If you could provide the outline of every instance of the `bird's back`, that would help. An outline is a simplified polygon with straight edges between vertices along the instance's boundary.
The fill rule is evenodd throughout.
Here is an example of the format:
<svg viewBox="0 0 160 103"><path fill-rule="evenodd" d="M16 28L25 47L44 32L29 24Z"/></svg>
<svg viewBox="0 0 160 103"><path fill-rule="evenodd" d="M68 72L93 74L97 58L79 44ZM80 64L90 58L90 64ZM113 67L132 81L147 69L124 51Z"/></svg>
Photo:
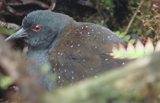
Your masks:
<svg viewBox="0 0 160 103"><path fill-rule="evenodd" d="M62 34L57 38L57 42L55 42L53 51L51 52L50 57L50 61L52 65L53 70L58 76L58 85L62 85L67 82L68 83L72 83L88 77L95 76L93 77L97 78L98 74L111 69L125 64L126 60L122 60L114 59L110 56L108 55L112 50L112 45L114 45L118 47L118 43L123 43L121 44L126 45L126 43L120 38L118 36L108 29L99 25L88 23L73 22L70 26L68 26Z"/></svg>

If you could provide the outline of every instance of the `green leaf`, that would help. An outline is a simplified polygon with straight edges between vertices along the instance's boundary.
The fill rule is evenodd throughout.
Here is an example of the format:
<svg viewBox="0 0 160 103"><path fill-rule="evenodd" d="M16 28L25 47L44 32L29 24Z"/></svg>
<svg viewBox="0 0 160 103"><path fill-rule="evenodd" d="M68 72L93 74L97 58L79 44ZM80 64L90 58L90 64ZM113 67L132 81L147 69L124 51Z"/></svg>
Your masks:
<svg viewBox="0 0 160 103"><path fill-rule="evenodd" d="M101 1L108 5L112 4L111 3L111 0L103 0Z"/></svg>
<svg viewBox="0 0 160 103"><path fill-rule="evenodd" d="M154 49L153 43L152 42L150 38L149 37L145 46L145 55L147 55L153 53Z"/></svg>
<svg viewBox="0 0 160 103"><path fill-rule="evenodd" d="M131 59L140 57L153 53L155 51L160 51L160 41L158 41L156 46L154 51L154 47L153 44L150 38L149 37L145 46L142 44L140 40L137 40L135 48L133 45L129 40L126 50L122 44L119 44L119 50L117 47L113 46L112 49L112 53L109 53L109 55L113 56L113 58L123 59L124 58L131 58Z"/></svg>
<svg viewBox="0 0 160 103"><path fill-rule="evenodd" d="M137 14L136 18L140 20L143 19L143 16L138 16Z"/></svg>
<svg viewBox="0 0 160 103"><path fill-rule="evenodd" d="M120 35L120 31L114 31L114 33L117 33L115 34Z"/></svg>
<svg viewBox="0 0 160 103"><path fill-rule="evenodd" d="M109 5L108 7L106 7L107 10L111 10L110 9Z"/></svg>
<svg viewBox="0 0 160 103"><path fill-rule="evenodd" d="M51 69L50 64L47 63L43 65L41 69L41 73L44 74L45 74L49 71L50 67Z"/></svg>
<svg viewBox="0 0 160 103"><path fill-rule="evenodd" d="M135 54L135 49L132 43L130 42L128 42L127 49L127 56L130 58L134 58L137 57L133 54Z"/></svg>
<svg viewBox="0 0 160 103"><path fill-rule="evenodd" d="M122 31L122 33L119 31L114 31L114 33L118 35L120 37L122 37L124 33Z"/></svg>
<svg viewBox="0 0 160 103"><path fill-rule="evenodd" d="M13 84L14 83L13 79L7 76L2 76L4 75L0 74L0 79L1 77L0 82L0 87L3 89L7 89L8 87L9 86Z"/></svg>
<svg viewBox="0 0 160 103"><path fill-rule="evenodd" d="M16 32L15 30L11 30L4 28L0 26L0 33L7 34L7 35L11 35Z"/></svg>
<svg viewBox="0 0 160 103"><path fill-rule="evenodd" d="M131 39L130 41L133 45L135 43L135 39Z"/></svg>
<svg viewBox="0 0 160 103"><path fill-rule="evenodd" d="M130 35L126 35L123 39L124 39L124 41L128 42L131 37Z"/></svg>
<svg viewBox="0 0 160 103"><path fill-rule="evenodd" d="M139 55L137 56L142 57L144 54L144 50L145 50L143 45L140 40L137 40L136 47L135 46L136 55Z"/></svg>

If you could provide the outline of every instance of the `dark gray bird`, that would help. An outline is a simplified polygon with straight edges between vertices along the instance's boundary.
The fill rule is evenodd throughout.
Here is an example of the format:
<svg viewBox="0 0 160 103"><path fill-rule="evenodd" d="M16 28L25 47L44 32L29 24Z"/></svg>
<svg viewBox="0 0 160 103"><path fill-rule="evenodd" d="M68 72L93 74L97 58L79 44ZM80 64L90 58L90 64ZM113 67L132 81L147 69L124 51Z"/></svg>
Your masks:
<svg viewBox="0 0 160 103"><path fill-rule="evenodd" d="M114 59L108 55L112 50L112 45L118 47L118 43L126 44L123 40L110 30L109 29L96 24L90 23L77 22L70 17L66 15L45 10L37 10L39 11L34 11L28 14L24 19L22 23L21 29L14 34L7 38L6 40L17 39L23 39L29 46L28 55L28 59L33 61L36 64L28 70L30 75L36 76L40 74L41 67L45 64L49 64L50 69L46 75L41 76L40 81L41 85L46 88L51 89L57 86L63 85L66 83L73 83L81 80L88 77L93 77L97 78L100 73L125 64L127 60L122 60ZM51 74L55 73L58 79L57 81L53 81L49 79Z"/></svg>

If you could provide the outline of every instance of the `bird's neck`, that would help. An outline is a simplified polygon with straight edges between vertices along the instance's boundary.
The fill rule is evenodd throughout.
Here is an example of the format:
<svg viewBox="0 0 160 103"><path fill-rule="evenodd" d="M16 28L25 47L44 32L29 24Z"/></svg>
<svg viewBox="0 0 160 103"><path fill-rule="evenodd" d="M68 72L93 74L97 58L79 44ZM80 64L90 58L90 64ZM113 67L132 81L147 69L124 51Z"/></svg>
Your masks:
<svg viewBox="0 0 160 103"><path fill-rule="evenodd" d="M39 78L40 80L39 82L41 86L45 88L45 89L52 90L54 88L55 88L56 83L50 79L51 75L53 74L52 71L51 66L49 62L49 50L47 49L42 50L33 48L34 47L29 47L29 50L27 58L35 65L30 65L32 66L28 68L28 72L31 76L35 76ZM47 64L49 68L48 72L44 74L42 74L40 68L41 70L43 65L44 65Z"/></svg>
<svg viewBox="0 0 160 103"><path fill-rule="evenodd" d="M38 49L33 47L29 47L28 54L27 58L36 64L37 68L39 68L43 66L44 64L48 62L49 56L48 49Z"/></svg>

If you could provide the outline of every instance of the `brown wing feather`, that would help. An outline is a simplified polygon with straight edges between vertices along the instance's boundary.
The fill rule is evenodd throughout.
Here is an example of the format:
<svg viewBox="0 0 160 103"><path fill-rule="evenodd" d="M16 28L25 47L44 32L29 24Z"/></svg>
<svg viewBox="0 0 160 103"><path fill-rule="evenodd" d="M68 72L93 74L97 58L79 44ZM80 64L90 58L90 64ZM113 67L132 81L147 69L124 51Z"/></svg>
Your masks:
<svg viewBox="0 0 160 103"><path fill-rule="evenodd" d="M66 28L65 33L66 34L61 34L58 40L60 42L56 42L55 45L54 50L51 52L50 57L50 61L54 70L54 72L58 75L59 79L58 80L59 85L60 85L65 81L66 83L66 81L70 83L78 81L86 77L95 76L96 78L98 74L105 71L118 66L122 65L125 60L119 60L113 59L110 55L106 54L111 52L112 45L118 46L119 41L121 44L126 45L124 41L115 34L108 29L99 25L97 25L90 23L80 23L74 22L70 27Z"/></svg>

